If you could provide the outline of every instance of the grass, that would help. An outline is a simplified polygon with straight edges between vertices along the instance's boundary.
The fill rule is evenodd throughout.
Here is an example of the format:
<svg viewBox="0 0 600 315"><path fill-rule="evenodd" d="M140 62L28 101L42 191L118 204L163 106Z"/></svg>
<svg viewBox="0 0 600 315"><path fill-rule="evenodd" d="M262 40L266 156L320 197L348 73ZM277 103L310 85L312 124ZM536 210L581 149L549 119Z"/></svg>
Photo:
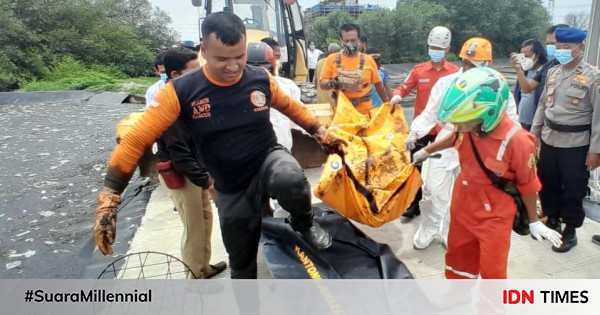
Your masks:
<svg viewBox="0 0 600 315"><path fill-rule="evenodd" d="M122 92L134 95L144 95L148 87L155 83L159 78L155 77L120 78L118 79L104 75L95 74L94 76L87 75L82 77L72 77L51 81L44 80L32 82L25 85L21 88L21 91L47 91L70 90L86 90L96 92L110 91L111 92Z"/></svg>

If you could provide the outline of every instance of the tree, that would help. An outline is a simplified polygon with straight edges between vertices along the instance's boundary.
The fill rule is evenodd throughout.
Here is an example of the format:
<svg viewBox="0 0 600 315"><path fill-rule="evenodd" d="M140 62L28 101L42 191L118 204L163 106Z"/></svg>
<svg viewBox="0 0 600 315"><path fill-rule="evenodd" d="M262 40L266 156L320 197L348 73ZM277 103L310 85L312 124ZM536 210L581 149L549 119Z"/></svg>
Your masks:
<svg viewBox="0 0 600 315"><path fill-rule="evenodd" d="M565 24L567 24L572 27L587 30L589 25L589 20L590 16L589 13L583 12L584 11L577 13L570 13L565 16L564 20Z"/></svg>
<svg viewBox="0 0 600 315"><path fill-rule="evenodd" d="M314 41L317 47L327 48L328 44L333 43L341 43L339 32L340 28L343 24L354 22L349 12L339 10L341 11L335 11L326 16L318 18L313 24L308 26L307 33L309 41Z"/></svg>

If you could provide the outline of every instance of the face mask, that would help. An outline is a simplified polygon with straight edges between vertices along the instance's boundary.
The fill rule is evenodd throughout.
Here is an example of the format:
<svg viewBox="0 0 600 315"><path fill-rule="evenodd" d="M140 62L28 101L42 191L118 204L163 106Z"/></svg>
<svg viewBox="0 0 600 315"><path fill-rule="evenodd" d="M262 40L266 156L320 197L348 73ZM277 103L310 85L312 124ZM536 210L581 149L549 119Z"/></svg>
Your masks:
<svg viewBox="0 0 600 315"><path fill-rule="evenodd" d="M575 58L572 56L572 52L575 48L573 49L557 49L554 55L554 56L559 62L561 65L567 64L573 60Z"/></svg>
<svg viewBox="0 0 600 315"><path fill-rule="evenodd" d="M522 69L525 71L527 71L533 68L533 66L535 63L535 61L531 58L525 58L524 62L522 63L521 64Z"/></svg>
<svg viewBox="0 0 600 315"><path fill-rule="evenodd" d="M315 45L309 45L309 47L312 51L313 50L315 49Z"/></svg>
<svg viewBox="0 0 600 315"><path fill-rule="evenodd" d="M166 73L160 73L160 79L164 81L165 82L169 81L168 80L168 77Z"/></svg>
<svg viewBox="0 0 600 315"><path fill-rule="evenodd" d="M445 51L443 50L435 50L429 49L429 53L428 51L429 56L433 62L438 62L442 60L445 56Z"/></svg>
<svg viewBox="0 0 600 315"><path fill-rule="evenodd" d="M358 44L352 43L346 43L348 44L344 44L343 51L344 54L348 56L353 56L357 55L358 51Z"/></svg>
<svg viewBox="0 0 600 315"><path fill-rule="evenodd" d="M555 56L556 48L556 46L554 45L546 45L547 56L551 58Z"/></svg>

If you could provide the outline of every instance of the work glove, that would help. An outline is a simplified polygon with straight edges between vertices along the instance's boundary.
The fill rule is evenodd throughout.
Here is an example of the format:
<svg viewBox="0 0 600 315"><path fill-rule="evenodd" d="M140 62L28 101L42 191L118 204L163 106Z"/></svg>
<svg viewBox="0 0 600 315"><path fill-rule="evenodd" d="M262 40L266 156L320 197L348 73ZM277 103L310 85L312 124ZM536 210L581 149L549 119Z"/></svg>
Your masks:
<svg viewBox="0 0 600 315"><path fill-rule="evenodd" d="M414 165L419 164L426 160L431 154L424 149L426 148L423 148L415 153L412 157L412 164Z"/></svg>
<svg viewBox="0 0 600 315"><path fill-rule="evenodd" d="M408 136L405 141L405 148L410 151L411 151L415 148L417 139L417 134L410 132Z"/></svg>
<svg viewBox="0 0 600 315"><path fill-rule="evenodd" d="M102 190L98 196L98 202L95 225L94 226L94 238L99 249L103 255L112 255L113 253L112 244L114 244L116 232L116 228L117 210L118 206L121 202L121 198L118 194Z"/></svg>
<svg viewBox="0 0 600 315"><path fill-rule="evenodd" d="M325 149L328 154L334 154L342 155L344 154L343 147L349 145L345 140L340 138L336 136L325 128L321 126L315 135L315 137Z"/></svg>
<svg viewBox="0 0 600 315"><path fill-rule="evenodd" d="M335 90L339 90L340 88L340 83L337 77L328 82L328 86L332 87Z"/></svg>
<svg viewBox="0 0 600 315"><path fill-rule="evenodd" d="M562 244L561 238L562 238L561 234L556 231L549 228L540 221L539 220L529 224L530 232L533 237L541 242L546 239L552 243L556 247L560 247Z"/></svg>
<svg viewBox="0 0 600 315"><path fill-rule="evenodd" d="M391 98L390 103L393 105L400 105L400 100L401 102L402 98L400 95L395 95Z"/></svg>

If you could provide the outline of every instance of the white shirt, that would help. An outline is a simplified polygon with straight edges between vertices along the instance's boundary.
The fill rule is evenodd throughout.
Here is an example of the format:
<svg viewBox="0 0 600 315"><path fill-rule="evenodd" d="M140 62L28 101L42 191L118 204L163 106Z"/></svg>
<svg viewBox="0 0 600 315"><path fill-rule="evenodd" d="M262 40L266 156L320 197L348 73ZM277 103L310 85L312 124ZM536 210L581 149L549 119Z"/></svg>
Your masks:
<svg viewBox="0 0 600 315"><path fill-rule="evenodd" d="M271 107L270 112L270 119L277 138L278 143L284 146L291 152L293 142L291 132L290 119L279 111ZM275 76L274 78L278 84L279 88L293 99L300 102L301 91L297 85L291 80L283 77Z"/></svg>
<svg viewBox="0 0 600 315"><path fill-rule="evenodd" d="M311 69L316 69L316 67L319 57L322 53L323 52L317 49L312 50L312 52L309 48L307 51L307 58L308 68Z"/></svg>
<svg viewBox="0 0 600 315"><path fill-rule="evenodd" d="M154 97L158 92L166 83L161 79L160 79L148 88L145 95L146 103L146 110L152 101Z"/></svg>

